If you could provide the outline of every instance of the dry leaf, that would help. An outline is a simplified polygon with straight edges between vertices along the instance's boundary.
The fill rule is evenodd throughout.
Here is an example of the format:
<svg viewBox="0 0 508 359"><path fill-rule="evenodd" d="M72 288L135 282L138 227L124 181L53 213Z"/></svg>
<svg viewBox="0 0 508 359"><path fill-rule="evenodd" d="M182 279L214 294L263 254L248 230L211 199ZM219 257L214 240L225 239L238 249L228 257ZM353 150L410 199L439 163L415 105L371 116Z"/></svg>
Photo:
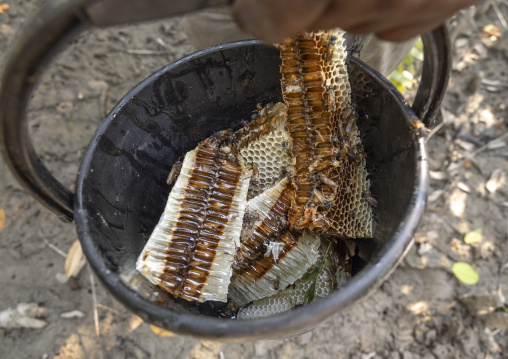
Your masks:
<svg viewBox="0 0 508 359"><path fill-rule="evenodd" d="M6 24L1 24L0 27L0 35L9 35L14 32L13 31L12 27Z"/></svg>
<svg viewBox="0 0 508 359"><path fill-rule="evenodd" d="M466 158L464 161L464 167L467 169L471 169L473 166L473 164L470 158Z"/></svg>
<svg viewBox="0 0 508 359"><path fill-rule="evenodd" d="M496 142L498 141L491 141L487 146L488 149L493 150L502 148L506 146L507 144L506 142L502 141Z"/></svg>
<svg viewBox="0 0 508 359"><path fill-rule="evenodd" d="M0 209L0 228L2 228L4 224L5 220L5 211L2 209Z"/></svg>
<svg viewBox="0 0 508 359"><path fill-rule="evenodd" d="M469 184L462 182L458 182L457 185L457 187L461 190L466 193L471 193L472 191L472 190Z"/></svg>
<svg viewBox="0 0 508 359"><path fill-rule="evenodd" d="M502 169L498 168L493 171L490 177L485 186L488 191L493 194L494 193L505 184L505 178L504 173Z"/></svg>
<svg viewBox="0 0 508 359"><path fill-rule="evenodd" d="M9 10L10 6L10 5L3 3L4 4L0 4L0 14L6 13Z"/></svg>
<svg viewBox="0 0 508 359"><path fill-rule="evenodd" d="M448 179L448 176L446 172L442 171L429 171L430 178L434 180L444 180Z"/></svg>
<svg viewBox="0 0 508 359"><path fill-rule="evenodd" d="M172 332L159 327L152 325L150 325L152 332L158 336L163 337L173 337L176 335Z"/></svg>
<svg viewBox="0 0 508 359"><path fill-rule="evenodd" d="M483 32L486 34L490 36L494 36L498 37L502 36L501 32L499 28L492 24L489 24L485 26L484 25Z"/></svg>
<svg viewBox="0 0 508 359"><path fill-rule="evenodd" d="M481 168L478 162L474 158L470 157L469 157L464 160L464 168L469 169L475 168L479 173L483 173L482 172Z"/></svg>
<svg viewBox="0 0 508 359"><path fill-rule="evenodd" d="M40 307L35 303L19 303L15 309L10 308L0 312L0 327L8 329L23 328L33 328L37 329L45 327L48 323L42 320L36 318L44 313L44 308Z"/></svg>
<svg viewBox="0 0 508 359"><path fill-rule="evenodd" d="M84 266L86 262L85 261L80 243L77 239L70 248L66 258L65 265L65 275L68 277L76 277Z"/></svg>
<svg viewBox="0 0 508 359"><path fill-rule="evenodd" d="M74 310L72 311L71 311L60 314L60 317L66 319L77 318L81 318L85 317L85 314L82 312L78 310Z"/></svg>

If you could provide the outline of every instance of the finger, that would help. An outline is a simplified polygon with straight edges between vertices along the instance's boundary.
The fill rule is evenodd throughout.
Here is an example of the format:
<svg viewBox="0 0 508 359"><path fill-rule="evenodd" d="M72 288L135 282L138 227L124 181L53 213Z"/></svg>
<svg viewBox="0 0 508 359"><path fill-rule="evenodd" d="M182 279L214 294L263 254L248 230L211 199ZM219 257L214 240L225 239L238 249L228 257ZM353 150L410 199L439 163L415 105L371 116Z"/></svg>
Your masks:
<svg viewBox="0 0 508 359"><path fill-rule="evenodd" d="M421 18L413 19L406 16L400 16L393 19L388 19L384 18L380 20L367 22L352 26L343 29L351 33L361 34L378 33L382 33L397 28L426 28L434 26L434 24L440 24L446 22L446 17L433 15L428 16L422 16ZM411 39L413 36L409 36Z"/></svg>
<svg viewBox="0 0 508 359"><path fill-rule="evenodd" d="M346 30L357 27L363 27L368 24L378 24L389 19L396 19L410 13L415 9L422 5L423 0L360 0L350 1L334 0L328 9L317 20L313 25L313 28L326 29L328 28L339 27Z"/></svg>
<svg viewBox="0 0 508 359"><path fill-rule="evenodd" d="M329 5L330 0L236 0L233 6L233 14L237 22L244 30L257 37L268 42L277 42L310 27L326 9Z"/></svg>
<svg viewBox="0 0 508 359"><path fill-rule="evenodd" d="M419 35L424 34L433 30L440 26L443 22L436 21L438 22L421 24L409 26L396 27L376 33L376 36L383 40L392 41L404 41Z"/></svg>

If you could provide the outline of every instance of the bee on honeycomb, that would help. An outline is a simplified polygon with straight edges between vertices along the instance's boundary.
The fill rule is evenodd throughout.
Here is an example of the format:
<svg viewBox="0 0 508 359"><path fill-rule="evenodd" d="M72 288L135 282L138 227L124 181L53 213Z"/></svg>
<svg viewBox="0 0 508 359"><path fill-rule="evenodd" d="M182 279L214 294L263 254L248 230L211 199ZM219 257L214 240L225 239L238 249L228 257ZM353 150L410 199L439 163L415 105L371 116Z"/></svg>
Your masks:
<svg viewBox="0 0 508 359"><path fill-rule="evenodd" d="M296 189L296 194L290 210L289 221L292 228L303 231L333 235L344 238L355 238L370 237L372 233L372 209L361 193L368 192L370 184L367 178L366 161L351 101L351 92L345 60L346 54L342 29L307 33L302 33L286 40L276 46L280 49L283 99L287 107L287 128L292 140L293 175L292 181Z"/></svg>

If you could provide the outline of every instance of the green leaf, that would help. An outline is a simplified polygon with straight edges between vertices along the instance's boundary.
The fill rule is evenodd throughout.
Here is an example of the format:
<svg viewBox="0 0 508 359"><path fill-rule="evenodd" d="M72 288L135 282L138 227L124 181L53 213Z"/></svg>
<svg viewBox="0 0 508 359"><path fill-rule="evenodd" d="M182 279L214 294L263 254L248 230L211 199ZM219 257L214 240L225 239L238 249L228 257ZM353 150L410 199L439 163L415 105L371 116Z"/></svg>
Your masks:
<svg viewBox="0 0 508 359"><path fill-rule="evenodd" d="M467 244L474 244L480 242L482 239L482 230L483 229L479 228L471 232L467 233L464 237L464 242Z"/></svg>
<svg viewBox="0 0 508 359"><path fill-rule="evenodd" d="M419 61L423 61L424 57L424 55L422 51L421 51L415 47L413 47L410 53L413 58Z"/></svg>
<svg viewBox="0 0 508 359"><path fill-rule="evenodd" d="M501 308L504 312L508 313L508 307L505 305L504 304Z"/></svg>
<svg viewBox="0 0 508 359"><path fill-rule="evenodd" d="M318 271L313 271L315 272L309 272L305 273L303 277L301 278L304 280L311 280L315 279L318 275Z"/></svg>
<svg viewBox="0 0 508 359"><path fill-rule="evenodd" d="M313 282L308 289L305 294L304 299L304 305L311 303L314 300L316 288L316 282Z"/></svg>
<svg viewBox="0 0 508 359"><path fill-rule="evenodd" d="M411 84L413 80L413 75L408 71L403 71L402 74L404 77L406 79L410 81Z"/></svg>
<svg viewBox="0 0 508 359"><path fill-rule="evenodd" d="M477 284L480 278L478 273L470 264L463 262L457 262L452 265L452 273L456 276L458 280L467 285L473 285Z"/></svg>
<svg viewBox="0 0 508 359"><path fill-rule="evenodd" d="M405 77L402 75L402 71L405 71L403 70L400 71L396 70L389 75L391 76L389 76L392 81L394 80L400 83L407 81Z"/></svg>

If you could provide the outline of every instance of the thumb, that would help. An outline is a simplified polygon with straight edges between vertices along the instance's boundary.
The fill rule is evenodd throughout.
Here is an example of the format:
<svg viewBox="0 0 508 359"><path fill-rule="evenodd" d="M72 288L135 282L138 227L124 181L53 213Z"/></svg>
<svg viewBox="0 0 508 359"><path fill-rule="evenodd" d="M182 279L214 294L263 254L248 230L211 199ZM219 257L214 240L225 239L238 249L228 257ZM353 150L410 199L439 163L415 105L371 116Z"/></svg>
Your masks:
<svg viewBox="0 0 508 359"><path fill-rule="evenodd" d="M242 28L259 39L272 43L278 42L289 36L293 35L308 28L317 21L329 5L331 0L236 0L233 6L233 14L235 19Z"/></svg>

